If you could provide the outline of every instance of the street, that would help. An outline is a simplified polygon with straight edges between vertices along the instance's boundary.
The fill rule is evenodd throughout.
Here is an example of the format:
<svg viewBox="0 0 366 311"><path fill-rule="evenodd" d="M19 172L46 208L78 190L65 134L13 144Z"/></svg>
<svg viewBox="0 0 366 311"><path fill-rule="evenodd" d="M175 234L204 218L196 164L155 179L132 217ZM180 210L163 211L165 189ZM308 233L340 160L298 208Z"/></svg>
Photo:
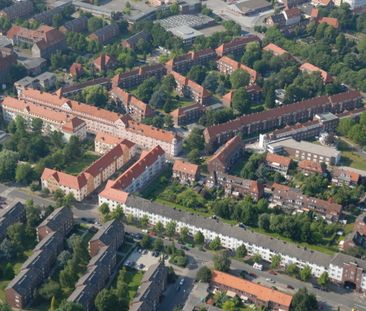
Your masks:
<svg viewBox="0 0 366 311"><path fill-rule="evenodd" d="M348 292L341 287L333 286L336 292L332 291L327 292L314 288L310 283L306 283L283 274L273 275L267 272L255 270L252 266L236 260L232 260L231 269L233 274L239 275L242 270L258 275L254 280L269 287L274 286L282 291L294 294L295 290L288 289L287 284L296 289L305 287L316 295L318 300L324 306L323 310L337 310L337 306L342 310L348 311L354 308L360 311L366 311L366 296L360 293ZM212 267L213 261L213 254L208 251L202 251L195 248L191 248L185 252L189 257L189 263L188 267L183 269L174 266L175 271L179 277L177 282L170 286L165 293L159 310L172 310L175 306L184 304L193 286L194 279L199 268L204 265ZM51 199L42 197L26 189L15 187L10 187L0 183L0 195L11 200L17 199L23 201L28 199L32 199L36 205L46 206L54 203ZM97 208L97 204L88 201L85 203L77 203L73 208L74 218L93 218L96 220L100 217ZM141 233L141 229L129 225L125 225L125 231L133 233ZM183 285L177 292L177 285L182 276L185 280ZM266 282L266 279L273 279L275 283ZM171 243L165 239L163 243Z"/></svg>

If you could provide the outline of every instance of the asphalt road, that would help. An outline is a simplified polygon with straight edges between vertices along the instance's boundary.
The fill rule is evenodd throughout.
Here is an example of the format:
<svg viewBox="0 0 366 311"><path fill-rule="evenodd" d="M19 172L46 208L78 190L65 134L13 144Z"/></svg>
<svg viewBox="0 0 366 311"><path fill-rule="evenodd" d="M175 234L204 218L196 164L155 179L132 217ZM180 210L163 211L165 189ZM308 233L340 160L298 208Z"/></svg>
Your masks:
<svg viewBox="0 0 366 311"><path fill-rule="evenodd" d="M282 291L288 292L293 294L295 290L289 290L286 285L290 285L296 289L306 287L317 296L318 299L324 306L323 310L337 310L337 306L343 311L349 311L354 308L360 311L366 311L366 295L347 291L340 287L334 286L334 291L325 292L314 288L309 284L282 274L272 275L264 271L257 271L249 265L232 259L231 272L237 275L243 270L255 273L258 277L253 281L258 282L270 287L274 286ZM177 274L185 279L184 285L177 292L177 282L173 286L169 286L162 302L160 310L172 310L175 306L184 304L193 285L194 278L199 267L203 265L212 266L213 253L201 251L199 249L193 248L185 252L189 257L189 264L187 268L183 269L175 267ZM23 201L31 198L38 205L45 206L55 203L50 199L39 196L26 189L14 187L9 187L8 185L0 184L0 196L6 197L10 200L17 199ZM99 216L95 200L76 204L73 210L75 218L94 218L98 220ZM138 228L126 225L126 231L131 232L142 232ZM275 283L270 283L265 280L268 278L274 279Z"/></svg>

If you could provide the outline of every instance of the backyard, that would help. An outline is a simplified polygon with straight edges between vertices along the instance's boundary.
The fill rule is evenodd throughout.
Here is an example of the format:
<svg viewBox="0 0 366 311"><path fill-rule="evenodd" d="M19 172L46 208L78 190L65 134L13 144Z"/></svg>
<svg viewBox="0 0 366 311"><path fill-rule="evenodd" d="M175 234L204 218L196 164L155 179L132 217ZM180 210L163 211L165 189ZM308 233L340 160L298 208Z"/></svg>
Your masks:
<svg viewBox="0 0 366 311"><path fill-rule="evenodd" d="M99 158L100 156L96 154L92 151L88 150L79 158L74 160L67 164L67 165L64 171L66 173L74 175L77 175L87 167Z"/></svg>

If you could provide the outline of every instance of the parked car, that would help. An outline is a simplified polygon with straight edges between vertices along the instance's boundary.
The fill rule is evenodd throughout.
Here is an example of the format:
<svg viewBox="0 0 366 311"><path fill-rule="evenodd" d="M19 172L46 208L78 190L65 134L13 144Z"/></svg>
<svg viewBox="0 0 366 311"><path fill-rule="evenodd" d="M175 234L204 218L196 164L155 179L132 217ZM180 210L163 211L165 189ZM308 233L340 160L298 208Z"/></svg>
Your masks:
<svg viewBox="0 0 366 311"><path fill-rule="evenodd" d="M182 278L179 283L180 286L183 286L185 281L185 280L186 279Z"/></svg>
<svg viewBox="0 0 366 311"><path fill-rule="evenodd" d="M287 288L290 289L294 290L294 287L290 285L287 285Z"/></svg>

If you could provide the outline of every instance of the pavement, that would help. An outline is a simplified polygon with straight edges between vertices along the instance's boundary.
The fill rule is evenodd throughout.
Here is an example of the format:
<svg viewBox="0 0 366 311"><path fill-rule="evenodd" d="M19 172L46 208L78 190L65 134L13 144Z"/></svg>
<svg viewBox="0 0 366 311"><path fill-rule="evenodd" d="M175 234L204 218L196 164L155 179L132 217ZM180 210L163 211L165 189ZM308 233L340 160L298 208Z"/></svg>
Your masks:
<svg viewBox="0 0 366 311"><path fill-rule="evenodd" d="M294 294L295 291L287 288L288 284L296 289L305 287L316 295L318 300L322 305L324 310L337 310L338 306L341 311L349 311L353 308L359 311L366 311L366 295L358 293L347 291L342 287L333 285L332 291L327 292L313 288L312 284L301 281L283 274L273 275L265 271L259 271L247 264L236 260L232 260L231 269L231 273L238 275L244 270L250 273L254 273L258 276L252 281L259 282L269 287L274 286L282 291ZM189 261L187 268L181 268L173 266L179 278L177 282L167 288L159 310L173 310L175 306L184 304L193 286L195 277L199 267L206 265L212 268L213 258L213 253L193 248L186 251ZM47 206L54 203L50 198L43 197L26 189L8 185L0 184L0 196L5 197L10 201L16 199L24 201L28 199L32 199L36 205ZM76 204L73 210L75 218L90 218L99 219L98 206L94 200ZM125 225L126 231L132 233L141 233L141 229L129 225ZM181 278L185 279L183 286L177 291L178 282ZM276 283L267 282L266 279L272 279ZM170 241L164 240L164 243L171 243Z"/></svg>

